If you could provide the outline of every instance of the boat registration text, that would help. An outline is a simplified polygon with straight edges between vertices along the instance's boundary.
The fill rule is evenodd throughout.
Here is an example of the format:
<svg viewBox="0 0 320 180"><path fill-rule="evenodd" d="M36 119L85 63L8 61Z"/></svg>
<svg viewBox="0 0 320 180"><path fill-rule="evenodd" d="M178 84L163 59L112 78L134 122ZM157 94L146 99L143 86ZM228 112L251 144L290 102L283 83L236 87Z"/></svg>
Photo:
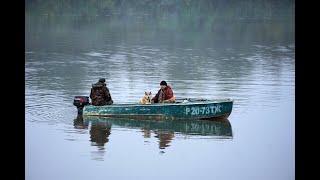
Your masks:
<svg viewBox="0 0 320 180"><path fill-rule="evenodd" d="M216 105L210 106L206 106L200 107L202 106L192 107L186 107L185 111L186 115L202 115L213 114L221 112L221 108L222 106L218 104Z"/></svg>

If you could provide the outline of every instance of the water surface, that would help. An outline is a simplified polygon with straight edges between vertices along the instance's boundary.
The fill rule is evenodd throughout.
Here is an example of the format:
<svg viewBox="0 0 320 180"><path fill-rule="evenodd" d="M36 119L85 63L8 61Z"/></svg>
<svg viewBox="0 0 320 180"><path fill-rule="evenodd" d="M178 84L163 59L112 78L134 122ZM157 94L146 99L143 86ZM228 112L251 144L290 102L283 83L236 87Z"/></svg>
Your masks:
<svg viewBox="0 0 320 180"><path fill-rule="evenodd" d="M294 94L295 86L295 55L293 21L266 21L248 22L244 21L218 22L214 29L201 29L194 31L170 29L148 20L127 21L111 20L106 21L96 20L84 23L61 20L51 23L41 18L26 17L25 86L26 90L25 151L26 179L40 180L45 179L161 179L269 179L294 179L295 151L295 117ZM206 98L234 98L234 107L229 119L222 122L202 122L196 121L166 122L92 119L86 120L77 117L76 108L72 105L73 97L79 95L89 95L91 84L96 82L101 76L105 78L115 103L137 103L146 91L157 92L161 80L166 80L177 97Z"/></svg>

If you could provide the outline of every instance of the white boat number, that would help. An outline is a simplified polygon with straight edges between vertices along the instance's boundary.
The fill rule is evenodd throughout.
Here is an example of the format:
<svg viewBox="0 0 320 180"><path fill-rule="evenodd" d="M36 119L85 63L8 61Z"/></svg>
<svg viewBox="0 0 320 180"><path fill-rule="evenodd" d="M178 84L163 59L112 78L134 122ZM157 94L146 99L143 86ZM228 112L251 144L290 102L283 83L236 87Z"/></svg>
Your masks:
<svg viewBox="0 0 320 180"><path fill-rule="evenodd" d="M186 107L186 115L197 115L201 114L203 115L213 113L221 112L221 108L222 106L218 104L219 105L213 106L197 107L190 107L192 108Z"/></svg>

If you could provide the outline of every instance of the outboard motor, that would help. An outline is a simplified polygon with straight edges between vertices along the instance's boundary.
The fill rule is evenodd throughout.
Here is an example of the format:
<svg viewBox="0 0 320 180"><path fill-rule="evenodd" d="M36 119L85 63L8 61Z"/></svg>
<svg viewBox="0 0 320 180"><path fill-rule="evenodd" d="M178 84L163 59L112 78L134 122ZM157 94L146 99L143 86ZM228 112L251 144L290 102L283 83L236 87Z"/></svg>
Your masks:
<svg viewBox="0 0 320 180"><path fill-rule="evenodd" d="M83 110L84 106L89 104L89 97L87 96L75 96L74 98L73 105L77 107L78 113L78 115L82 115Z"/></svg>

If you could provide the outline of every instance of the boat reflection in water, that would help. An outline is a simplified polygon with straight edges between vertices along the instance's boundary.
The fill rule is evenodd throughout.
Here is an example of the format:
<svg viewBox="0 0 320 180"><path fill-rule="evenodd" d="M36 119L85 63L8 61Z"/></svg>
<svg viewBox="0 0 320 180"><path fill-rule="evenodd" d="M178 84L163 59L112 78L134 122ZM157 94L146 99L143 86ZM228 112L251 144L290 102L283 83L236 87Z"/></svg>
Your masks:
<svg viewBox="0 0 320 180"><path fill-rule="evenodd" d="M233 138L231 125L228 119L218 120L220 121L196 120L145 120L123 119L118 119L101 117L93 116L85 116L83 120L80 116L78 120L73 121L76 122L73 127L78 128L88 128L90 123L90 137L92 144L97 146L103 148L104 144L109 141L109 137L111 133L111 126L129 129L140 129L144 138L151 138L153 133L158 140L159 144L159 149L164 149L170 145L176 135L189 136L190 138L197 137L201 137L213 139L231 139Z"/></svg>

